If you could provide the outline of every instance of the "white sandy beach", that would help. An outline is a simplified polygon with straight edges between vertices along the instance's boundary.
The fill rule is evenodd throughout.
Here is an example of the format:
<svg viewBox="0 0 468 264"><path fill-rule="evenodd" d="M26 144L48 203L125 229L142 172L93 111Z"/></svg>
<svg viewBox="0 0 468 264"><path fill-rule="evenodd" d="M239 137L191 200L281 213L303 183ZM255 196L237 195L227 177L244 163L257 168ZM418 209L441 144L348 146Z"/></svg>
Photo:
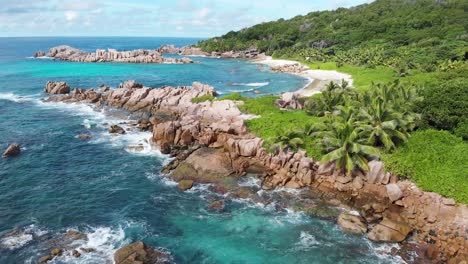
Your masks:
<svg viewBox="0 0 468 264"><path fill-rule="evenodd" d="M289 74L294 74L303 77L311 81L301 89L294 93L298 94L303 97L310 96L314 94L319 93L323 90L330 81L341 83L342 79L348 82L351 87L353 83L353 80L351 75L332 70L311 70L307 66L296 61L286 60L273 59L271 56L267 56L265 59L252 61L257 64L266 65L270 67L280 67L298 64L308 68L308 70L305 70L299 73L292 72Z"/></svg>

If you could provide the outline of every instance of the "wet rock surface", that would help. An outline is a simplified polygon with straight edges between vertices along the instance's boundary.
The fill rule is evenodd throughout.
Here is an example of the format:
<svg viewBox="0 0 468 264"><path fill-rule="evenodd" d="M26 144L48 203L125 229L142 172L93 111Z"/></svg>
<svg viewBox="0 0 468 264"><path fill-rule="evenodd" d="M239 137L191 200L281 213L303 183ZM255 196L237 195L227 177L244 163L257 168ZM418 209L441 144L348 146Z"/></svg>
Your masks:
<svg viewBox="0 0 468 264"><path fill-rule="evenodd" d="M367 226L362 219L358 216L345 213L341 213L338 218L338 224L342 229L343 231L354 234L365 234L367 231Z"/></svg>
<svg viewBox="0 0 468 264"><path fill-rule="evenodd" d="M64 82L48 81L44 90L45 93L52 94L66 94L70 93L70 87L68 83Z"/></svg>
<svg viewBox="0 0 468 264"><path fill-rule="evenodd" d="M11 144L5 151L2 155L3 158L6 158L16 156L20 154L21 152L20 145L18 144Z"/></svg>
<svg viewBox="0 0 468 264"><path fill-rule="evenodd" d="M157 250L146 244L140 241L134 243L119 249L115 252L114 257L115 264L164 264L173 263L171 257L168 253L161 250Z"/></svg>

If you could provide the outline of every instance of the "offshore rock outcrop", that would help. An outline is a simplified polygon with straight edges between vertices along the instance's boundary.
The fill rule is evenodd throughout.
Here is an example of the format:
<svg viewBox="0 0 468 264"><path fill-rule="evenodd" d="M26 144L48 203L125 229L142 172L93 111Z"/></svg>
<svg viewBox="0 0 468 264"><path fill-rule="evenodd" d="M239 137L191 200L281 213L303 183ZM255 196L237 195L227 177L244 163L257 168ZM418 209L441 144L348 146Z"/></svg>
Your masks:
<svg viewBox="0 0 468 264"><path fill-rule="evenodd" d="M44 93L53 94L66 94L70 93L70 86L66 82L62 82L48 81L44 90Z"/></svg>
<svg viewBox="0 0 468 264"><path fill-rule="evenodd" d="M11 144L4 152L2 155L3 158L6 158L19 155L21 151L20 146L19 144Z"/></svg>
<svg viewBox="0 0 468 264"><path fill-rule="evenodd" d="M70 94L52 97L45 101L86 102L91 103L99 107L110 107L124 109L138 116L145 116L144 124L152 123L152 142L164 153L170 154L175 158L163 172L176 181L191 181L195 183L212 183L214 191L224 194L236 187L231 183L239 177L248 173L260 177L262 189L272 189L277 187L298 188L309 187L304 197L317 198L355 208L360 212L359 223L355 219L351 222L360 226L355 227L347 226L357 232L366 232L369 239L385 242L401 242L411 235L416 241L427 247L427 256L436 261L457 263L467 258L468 240L466 228L468 224L468 208L436 194L422 191L409 181L400 179L385 171L383 163L379 161L373 161L369 163L370 172L357 174L352 177L344 175L337 171L333 163L321 164L307 156L305 152L281 151L269 154L263 147L263 140L248 132L237 105L241 103L228 100L198 103L193 103L192 99L200 96L217 94L213 87L194 82L192 86L149 88L132 81L123 84L117 89L101 89L101 91L76 89ZM248 192L238 188L232 194L241 197L251 197ZM349 220L341 218L341 223Z"/></svg>
<svg viewBox="0 0 468 264"><path fill-rule="evenodd" d="M45 54L41 51L35 52L34 57L41 57L45 56L59 60L77 62L111 62L134 63L177 64L185 64L194 63L194 61L188 58L165 58L156 50L149 50L141 49L129 51L118 51L114 49L99 49L92 53L77 49L66 45L53 47Z"/></svg>

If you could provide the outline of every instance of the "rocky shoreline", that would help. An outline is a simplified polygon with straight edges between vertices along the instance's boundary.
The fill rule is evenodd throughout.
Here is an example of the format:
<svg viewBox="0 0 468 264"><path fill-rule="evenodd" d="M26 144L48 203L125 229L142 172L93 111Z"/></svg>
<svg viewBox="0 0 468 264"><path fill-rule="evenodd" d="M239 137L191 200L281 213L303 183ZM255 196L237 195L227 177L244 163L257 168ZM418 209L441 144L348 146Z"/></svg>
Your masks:
<svg viewBox="0 0 468 264"><path fill-rule="evenodd" d="M104 62L133 63L139 63L170 64L190 64L195 62L189 58L184 57L182 58L168 58L164 57L156 50L147 50L141 49L129 51L118 51L114 49L107 49L109 50L99 49L92 53L87 52L65 45L50 48L48 52L38 51L32 56L35 58L46 57L64 61L93 63Z"/></svg>
<svg viewBox="0 0 468 264"><path fill-rule="evenodd" d="M48 52L38 51L32 56L35 58L51 58L57 60L76 62L96 63L107 62L130 63L137 63L172 64L191 64L196 62L191 59L186 57L178 58L171 58L163 57L162 54L175 54L183 56L198 56L218 58L234 58L257 59L261 59L265 58L265 54L258 52L257 48L252 48L241 51L231 51L222 53L218 52L207 53L201 50L202 49L189 46L179 48L171 45L162 46L153 50L149 50L141 49L129 51L118 51L114 49L98 49L94 52L88 52L66 45L62 45L50 48Z"/></svg>
<svg viewBox="0 0 468 264"><path fill-rule="evenodd" d="M378 161L371 161L369 172L351 177L343 175L335 170L334 164L321 164L306 156L304 151L268 153L262 146L263 140L248 132L240 111L237 106L242 103L227 100L197 103L192 103L193 98L206 95L217 95L213 87L194 82L192 86L152 88L144 86L133 81L127 81L114 90L102 85L98 90L73 89L72 93L50 97L44 101L81 102L92 104L101 109L117 108L126 110L139 119L138 125L141 129L152 131L151 142L164 153L174 157L173 161L163 170L172 179L182 183L180 189L188 189L195 183L210 183L212 191L222 194L229 193L241 197L259 199L251 191L239 188L233 182L246 174L260 178L262 190L271 190L278 187L302 189L301 199L295 202L296 210L318 212L317 204L307 202L311 199L319 199L333 205L356 209L360 215L353 217L347 214L333 216L344 230L353 233L367 234L368 239L381 242L401 242L409 238L425 248L419 259L429 258L436 263L461 263L468 258L468 237L467 233L468 209L465 205L458 205L451 199L447 199L437 194L422 191L409 181L400 179L384 170L384 165ZM51 87L56 87L56 83L47 83ZM51 91L61 91L55 88Z"/></svg>

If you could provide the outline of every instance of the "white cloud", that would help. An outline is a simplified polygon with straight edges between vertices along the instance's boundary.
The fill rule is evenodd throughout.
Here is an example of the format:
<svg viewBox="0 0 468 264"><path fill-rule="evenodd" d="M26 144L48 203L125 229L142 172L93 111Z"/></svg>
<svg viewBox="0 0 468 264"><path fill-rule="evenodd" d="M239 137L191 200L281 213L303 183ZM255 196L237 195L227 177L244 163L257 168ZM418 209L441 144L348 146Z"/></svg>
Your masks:
<svg viewBox="0 0 468 264"><path fill-rule="evenodd" d="M68 22L72 22L78 17L78 13L75 11L65 11L64 13L65 17Z"/></svg>

